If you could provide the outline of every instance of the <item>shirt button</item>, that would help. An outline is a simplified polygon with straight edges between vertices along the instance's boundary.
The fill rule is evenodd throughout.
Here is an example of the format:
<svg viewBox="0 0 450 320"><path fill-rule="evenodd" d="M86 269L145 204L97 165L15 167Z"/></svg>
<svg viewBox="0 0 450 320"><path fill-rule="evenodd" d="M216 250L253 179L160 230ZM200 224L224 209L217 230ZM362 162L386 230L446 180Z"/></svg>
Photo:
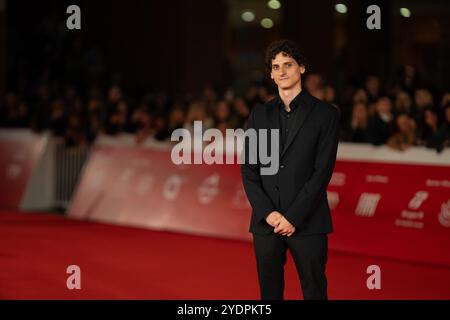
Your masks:
<svg viewBox="0 0 450 320"><path fill-rule="evenodd" d="M284 130L287 132L290 130L288 129Z"/></svg>

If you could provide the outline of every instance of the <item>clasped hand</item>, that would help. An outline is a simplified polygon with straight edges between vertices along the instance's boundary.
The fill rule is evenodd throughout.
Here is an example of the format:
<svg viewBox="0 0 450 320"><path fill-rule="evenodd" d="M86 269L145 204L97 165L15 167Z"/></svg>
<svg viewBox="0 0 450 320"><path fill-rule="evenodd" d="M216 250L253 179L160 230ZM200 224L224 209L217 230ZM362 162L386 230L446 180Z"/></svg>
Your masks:
<svg viewBox="0 0 450 320"><path fill-rule="evenodd" d="M266 222L270 225L275 228L273 232L278 233L284 236L288 236L289 237L295 232L295 228L281 213L277 211L272 211L266 218Z"/></svg>

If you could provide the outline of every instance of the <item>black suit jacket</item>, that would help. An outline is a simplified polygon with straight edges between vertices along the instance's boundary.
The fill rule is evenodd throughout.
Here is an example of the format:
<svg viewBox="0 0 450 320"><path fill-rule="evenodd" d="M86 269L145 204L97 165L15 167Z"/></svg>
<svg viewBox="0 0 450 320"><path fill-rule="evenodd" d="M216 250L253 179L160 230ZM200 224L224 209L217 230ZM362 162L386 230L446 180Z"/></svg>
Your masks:
<svg viewBox="0 0 450 320"><path fill-rule="evenodd" d="M264 220L271 211L280 211L290 223L296 227L296 234L306 234L331 233L333 229L326 190L334 168L339 137L339 110L331 104L316 99L303 89L299 95L300 104L294 115L294 126L288 136L284 149L279 151L280 156L278 172L274 175L260 175L261 163L258 158L258 164L250 164L250 156L245 157L244 162L241 166L241 173L246 194L252 207L252 211L249 232L260 234L273 233L273 228ZM262 129L279 129L279 108L280 98L277 97L270 101L253 109L247 121L247 128ZM245 139L243 151L249 152L249 140ZM270 150L270 140L266 149Z"/></svg>

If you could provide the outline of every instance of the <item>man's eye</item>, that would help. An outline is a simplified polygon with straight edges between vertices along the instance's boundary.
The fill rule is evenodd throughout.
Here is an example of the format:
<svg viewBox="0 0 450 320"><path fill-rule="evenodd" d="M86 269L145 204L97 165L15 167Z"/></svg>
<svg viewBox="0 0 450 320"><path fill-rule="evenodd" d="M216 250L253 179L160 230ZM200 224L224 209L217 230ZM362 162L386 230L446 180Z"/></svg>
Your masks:
<svg viewBox="0 0 450 320"><path fill-rule="evenodd" d="M278 66L273 66L274 71L275 70L278 69Z"/></svg>
<svg viewBox="0 0 450 320"><path fill-rule="evenodd" d="M292 63L287 63L287 66L290 67L292 66Z"/></svg>

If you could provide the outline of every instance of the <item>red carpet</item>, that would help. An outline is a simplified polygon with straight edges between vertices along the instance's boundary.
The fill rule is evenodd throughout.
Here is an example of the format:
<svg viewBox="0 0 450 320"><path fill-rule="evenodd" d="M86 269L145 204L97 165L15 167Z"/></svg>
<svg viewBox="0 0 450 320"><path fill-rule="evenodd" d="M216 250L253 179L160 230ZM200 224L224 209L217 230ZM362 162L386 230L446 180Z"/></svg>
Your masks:
<svg viewBox="0 0 450 320"><path fill-rule="evenodd" d="M10 212L0 212L0 299L258 299L257 279L252 244L247 242L219 239L76 221L63 217L45 214L26 214ZM330 251L328 265L329 299L450 299L450 268L422 264L403 262L381 258L349 254ZM297 299L301 297L294 265L290 256L286 268L286 299ZM375 263L381 267L381 290L369 290L366 286L366 267ZM66 267L73 264L81 267L81 290L67 290L66 285Z"/></svg>

